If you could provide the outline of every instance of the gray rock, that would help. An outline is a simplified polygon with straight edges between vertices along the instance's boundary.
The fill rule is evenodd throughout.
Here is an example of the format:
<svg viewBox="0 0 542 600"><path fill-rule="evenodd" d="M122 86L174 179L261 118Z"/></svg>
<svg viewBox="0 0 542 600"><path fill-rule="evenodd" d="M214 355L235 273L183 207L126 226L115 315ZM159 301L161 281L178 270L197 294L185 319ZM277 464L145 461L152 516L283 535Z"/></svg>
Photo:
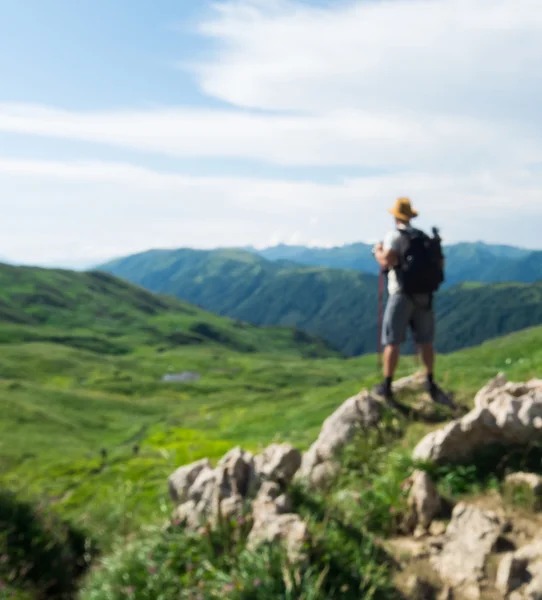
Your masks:
<svg viewBox="0 0 542 600"><path fill-rule="evenodd" d="M302 460L302 456L300 451L289 444L273 444L265 449L263 453L256 456L254 462L257 475L262 480L266 480L279 482L285 485L289 485L300 467Z"/></svg>
<svg viewBox="0 0 542 600"><path fill-rule="evenodd" d="M441 552L431 558L431 563L442 579L445 584L449 585L454 589L460 589L463 598L478 598L480 594L479 581L484 578L486 564L488 557L493 550L502 531L502 524L496 514L461 502L454 509L450 523L446 531L444 543Z"/></svg>
<svg viewBox="0 0 542 600"><path fill-rule="evenodd" d="M522 384L508 384L502 377L492 381L477 396L477 407L465 416L450 423L445 427L429 434L416 446L413 455L416 460L429 460L437 463L454 462L471 458L477 450L489 444L498 443L505 445L527 444L541 440L542 434L542 388L537 380Z"/></svg>
<svg viewBox="0 0 542 600"><path fill-rule="evenodd" d="M173 502L178 505L184 502L188 499L188 494L189 490L194 483L201 472L210 468L210 463L208 459L203 459L196 462L179 468L169 477L168 482L170 496Z"/></svg>
<svg viewBox="0 0 542 600"><path fill-rule="evenodd" d="M301 467L296 477L305 480L311 487L315 487L328 481L328 476L333 471L332 462L336 456L354 436L356 432L363 428L376 425L380 419L382 407L381 403L366 390L348 399L329 417L325 420L317 440L305 454L303 458ZM318 466L325 463L329 463L324 467L318 470L317 476L312 477L313 472Z"/></svg>
<svg viewBox="0 0 542 600"><path fill-rule="evenodd" d="M427 531L432 521L441 512L441 498L433 481L425 471L415 471L411 477L412 484L409 495L408 503L411 515L411 527L415 527L420 526Z"/></svg>
<svg viewBox="0 0 542 600"><path fill-rule="evenodd" d="M508 553L500 561L496 579L496 588L504 595L506 595L520 587L523 583L525 579L525 573L528 560L515 558L514 553Z"/></svg>

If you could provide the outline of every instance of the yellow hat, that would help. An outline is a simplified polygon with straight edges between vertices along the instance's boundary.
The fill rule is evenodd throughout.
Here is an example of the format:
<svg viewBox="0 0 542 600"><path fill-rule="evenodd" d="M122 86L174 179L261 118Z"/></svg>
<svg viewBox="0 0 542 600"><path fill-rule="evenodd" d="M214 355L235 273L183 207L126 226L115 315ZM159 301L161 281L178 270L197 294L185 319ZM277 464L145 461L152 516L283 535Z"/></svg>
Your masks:
<svg viewBox="0 0 542 600"><path fill-rule="evenodd" d="M388 211L391 214L398 220L407 221L418 216L418 212L412 208L410 199L403 197L397 199L394 207Z"/></svg>

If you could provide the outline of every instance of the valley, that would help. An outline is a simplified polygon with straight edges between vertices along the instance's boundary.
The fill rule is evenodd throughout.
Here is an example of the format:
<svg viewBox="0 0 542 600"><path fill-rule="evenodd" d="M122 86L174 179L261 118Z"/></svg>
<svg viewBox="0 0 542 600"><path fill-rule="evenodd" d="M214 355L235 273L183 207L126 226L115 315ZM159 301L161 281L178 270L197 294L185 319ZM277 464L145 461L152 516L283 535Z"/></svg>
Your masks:
<svg viewBox="0 0 542 600"><path fill-rule="evenodd" d="M377 348L378 277L351 269L305 266L275 260L271 261L244 250L220 250L204 251L181 249L150 251L116 260L99 268L156 292L170 294L201 306L213 312L259 325L293 326L323 338L345 355L354 356L375 352ZM524 328L542 324L542 280L535 283L507 282L484 284L468 281L440 290L436 297L435 305L438 321L436 345L439 352L450 353ZM450 258L450 270L454 270L454 260ZM473 273L478 268L475 261L472 267Z"/></svg>

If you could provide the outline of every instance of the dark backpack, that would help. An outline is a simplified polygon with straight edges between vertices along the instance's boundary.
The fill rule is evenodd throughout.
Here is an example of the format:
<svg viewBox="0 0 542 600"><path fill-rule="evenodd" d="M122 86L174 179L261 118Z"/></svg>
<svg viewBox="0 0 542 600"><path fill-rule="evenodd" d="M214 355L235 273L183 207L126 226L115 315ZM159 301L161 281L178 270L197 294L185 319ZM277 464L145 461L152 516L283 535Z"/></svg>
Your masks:
<svg viewBox="0 0 542 600"><path fill-rule="evenodd" d="M442 264L444 258L441 245L441 240L436 229L433 229L433 237L429 236L422 231L415 229L400 229L401 237L399 249L399 262L395 269L401 290L406 294L432 294L436 292L444 280L444 270Z"/></svg>

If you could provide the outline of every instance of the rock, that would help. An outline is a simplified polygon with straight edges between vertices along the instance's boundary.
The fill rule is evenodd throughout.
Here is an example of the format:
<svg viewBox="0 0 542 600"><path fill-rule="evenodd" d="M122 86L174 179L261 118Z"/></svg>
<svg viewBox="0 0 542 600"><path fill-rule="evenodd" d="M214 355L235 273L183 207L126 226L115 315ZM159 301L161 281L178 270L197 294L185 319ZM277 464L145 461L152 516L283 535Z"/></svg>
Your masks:
<svg viewBox="0 0 542 600"><path fill-rule="evenodd" d="M224 499L220 503L220 515L213 515L214 519L217 520L221 518L227 521L237 520L244 516L244 505L243 496L237 494Z"/></svg>
<svg viewBox="0 0 542 600"><path fill-rule="evenodd" d="M262 486L253 504L253 526L247 541L247 548L254 550L263 543L281 542L285 545L290 562L297 564L303 562L306 558L304 547L311 540L306 523L297 515L292 513L283 513L290 503L280 492L280 488L278 484L271 482L266 482Z"/></svg>
<svg viewBox="0 0 542 600"><path fill-rule="evenodd" d="M538 570L538 571L526 588L524 596L525 600L542 600L542 568Z"/></svg>
<svg viewBox="0 0 542 600"><path fill-rule="evenodd" d="M335 480L340 471L340 464L337 462L329 460L316 465L312 470L309 475L308 483L313 489L324 490Z"/></svg>
<svg viewBox="0 0 542 600"><path fill-rule="evenodd" d="M260 479L278 482L284 485L289 485L300 467L302 460L302 456L299 450L288 444L274 444L265 449L263 453L255 457L255 468Z"/></svg>
<svg viewBox="0 0 542 600"><path fill-rule="evenodd" d="M477 407L462 418L454 420L445 427L429 434L416 446L413 455L416 460L429 460L438 463L463 461L472 458L476 451L489 444L498 443L504 445L528 444L539 441L542 436L542 387L537 383L516 384L506 383L502 377L489 383L485 392L479 391Z"/></svg>
<svg viewBox="0 0 542 600"><path fill-rule="evenodd" d="M189 501L182 504L177 507L174 513L174 519L178 524L182 524L194 529L198 527L201 523L200 514L197 509L196 505L193 501Z"/></svg>
<svg viewBox="0 0 542 600"><path fill-rule="evenodd" d="M350 398L346 401L330 416L324 422L318 438L308 451L304 454L301 467L297 474L297 478L306 480L309 485L315 488L327 482L334 469L332 461L337 455L361 428L373 426L379 422L382 408L381 403L367 391L362 391L357 395ZM320 464L326 464L326 466L319 469L313 477L313 473Z"/></svg>
<svg viewBox="0 0 542 600"><path fill-rule="evenodd" d="M494 549L502 530L502 525L496 514L464 503L460 503L453 509L452 518L446 531L444 544L440 553L432 557L431 562L435 569L440 575L444 583L451 586L454 590L457 588L461 589L462 597L469 598L476 598L480 597L479 581L484 577L487 558Z"/></svg>
<svg viewBox="0 0 542 600"><path fill-rule="evenodd" d="M189 490L201 472L206 469L210 469L210 463L208 459L203 459L196 462L179 468L171 475L168 480L170 497L175 504L179 505L187 500Z"/></svg>
<svg viewBox="0 0 542 600"><path fill-rule="evenodd" d="M534 563L542 561L542 538L536 540L529 544L520 548L520 549L516 551L515 556L521 560L525 560L529 563Z"/></svg>
<svg viewBox="0 0 542 600"><path fill-rule="evenodd" d="M489 405L493 398L493 394L496 390L500 390L506 385L507 381L504 373L499 373L496 377L491 380L476 394L474 402L476 408L485 408Z"/></svg>
<svg viewBox="0 0 542 600"><path fill-rule="evenodd" d="M246 496L255 480L254 460L252 454L243 450L242 448L236 447L229 451L219 462L217 467L218 475L217 480L222 474L223 497L228 497L231 493Z"/></svg>
<svg viewBox="0 0 542 600"><path fill-rule="evenodd" d="M408 502L410 512L412 516L411 523L414 527L419 526L426 530L430 525L433 519L440 513L441 507L441 499L433 481L425 471L415 471L411 477L412 486L411 487Z"/></svg>
<svg viewBox="0 0 542 600"><path fill-rule="evenodd" d="M535 495L539 496L542 495L542 476L532 473L518 472L508 475L505 479L505 485L514 486L525 486L531 489Z"/></svg>
<svg viewBox="0 0 542 600"><path fill-rule="evenodd" d="M505 595L512 592L511 599L515 594L519 598L533 600L542 600L542 539L538 539L514 552L509 553L503 557L499 565L496 581L496 587L501 593Z"/></svg>
<svg viewBox="0 0 542 600"><path fill-rule="evenodd" d="M212 487L216 482L216 473L211 467L206 467L201 470L194 482L190 487L187 496L188 494L189 499L197 503L201 501L209 487Z"/></svg>
<svg viewBox="0 0 542 600"><path fill-rule="evenodd" d="M407 391L417 392L420 391L425 391L426 376L423 371L418 371L412 375L404 377L398 380L394 381L392 385L393 391L396 394Z"/></svg>
<svg viewBox="0 0 542 600"><path fill-rule="evenodd" d="M454 600L453 592L451 587L447 586L445 586L442 590L440 594L438 596L438 600Z"/></svg>
<svg viewBox="0 0 542 600"><path fill-rule="evenodd" d="M395 558L396 560L401 562L406 560L426 558L429 554L426 544L419 540L416 540L409 537L399 537L390 539L385 542L387 548Z"/></svg>
<svg viewBox="0 0 542 600"><path fill-rule="evenodd" d="M427 582L423 580L417 575L413 575L409 577L406 586L406 590L408 594L408 598L414 600L432 600L434 597L434 590L432 586Z"/></svg>
<svg viewBox="0 0 542 600"><path fill-rule="evenodd" d="M526 565L527 567L527 561L516 558L513 553L508 553L500 562L497 574L496 583L496 588L504 595L508 594L521 586L524 580Z"/></svg>
<svg viewBox="0 0 542 600"><path fill-rule="evenodd" d="M430 526L429 529L429 534L434 537L439 537L444 535L446 531L446 523L442 521L433 521Z"/></svg>

